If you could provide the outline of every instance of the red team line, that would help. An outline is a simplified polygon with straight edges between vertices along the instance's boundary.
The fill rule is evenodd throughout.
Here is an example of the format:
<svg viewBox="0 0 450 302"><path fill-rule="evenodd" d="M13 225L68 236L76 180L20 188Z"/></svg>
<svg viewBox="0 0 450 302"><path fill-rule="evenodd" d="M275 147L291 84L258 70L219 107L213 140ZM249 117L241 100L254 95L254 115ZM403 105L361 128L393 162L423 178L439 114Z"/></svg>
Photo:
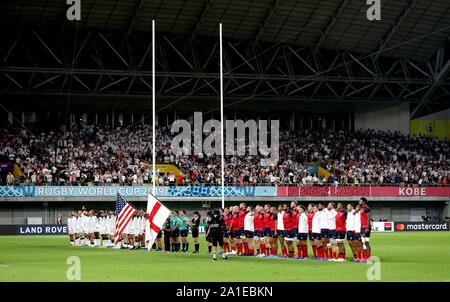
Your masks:
<svg viewBox="0 0 450 302"><path fill-rule="evenodd" d="M367 204L367 199L363 197L359 201L357 205L347 204L345 209L343 203L336 204L331 202L326 206L322 203L314 204L310 203L307 209L295 201L275 207L268 205L262 206L258 205L254 208L243 203L238 206L227 207L220 211L228 229L224 234L224 250L227 255L235 255L265 257L275 257L301 259L309 259L307 242L309 238L312 249L312 259L316 260L339 261L346 261L346 252L344 241L346 237L350 247L354 262L370 263L371 250L370 243L370 209ZM278 245L282 254L278 257ZM297 247L297 254L295 254L294 243Z"/></svg>

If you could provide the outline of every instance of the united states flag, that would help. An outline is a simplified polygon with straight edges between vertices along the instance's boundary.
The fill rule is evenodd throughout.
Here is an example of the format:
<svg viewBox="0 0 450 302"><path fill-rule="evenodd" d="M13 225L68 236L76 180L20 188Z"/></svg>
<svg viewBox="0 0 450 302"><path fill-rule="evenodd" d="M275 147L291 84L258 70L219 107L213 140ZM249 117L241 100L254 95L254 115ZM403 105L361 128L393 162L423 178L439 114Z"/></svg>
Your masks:
<svg viewBox="0 0 450 302"><path fill-rule="evenodd" d="M116 225L115 241L115 245L117 245L119 241L121 235L124 229L127 225L133 216L136 212L136 210L125 200L123 196L118 193L117 195L116 204L116 210L115 214L116 218Z"/></svg>

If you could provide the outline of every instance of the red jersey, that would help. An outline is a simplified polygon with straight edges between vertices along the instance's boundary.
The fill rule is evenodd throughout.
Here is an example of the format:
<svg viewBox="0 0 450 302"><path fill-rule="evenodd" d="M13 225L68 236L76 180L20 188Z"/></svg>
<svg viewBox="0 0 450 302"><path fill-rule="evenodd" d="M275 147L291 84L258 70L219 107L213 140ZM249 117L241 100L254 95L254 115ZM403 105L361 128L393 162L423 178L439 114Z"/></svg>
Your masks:
<svg viewBox="0 0 450 302"><path fill-rule="evenodd" d="M370 209L366 204L360 211L361 224L361 228L367 228L368 221L367 214L368 213L370 213Z"/></svg>
<svg viewBox="0 0 450 302"><path fill-rule="evenodd" d="M293 214L292 211L286 211L283 216L284 230L288 231L292 231L293 227L292 218Z"/></svg>
<svg viewBox="0 0 450 302"><path fill-rule="evenodd" d="M346 223L347 211L342 210L338 212L335 218L336 230L336 231L340 231L345 232L346 230Z"/></svg>
<svg viewBox="0 0 450 302"><path fill-rule="evenodd" d="M308 213L308 230L311 231L312 231L312 223L314 215L314 212L312 211Z"/></svg>
<svg viewBox="0 0 450 302"><path fill-rule="evenodd" d="M271 226L271 218L272 214L268 211L264 213L263 220L264 228L270 228Z"/></svg>
<svg viewBox="0 0 450 302"><path fill-rule="evenodd" d="M254 229L262 231L264 226L263 215L264 214L256 213L254 215Z"/></svg>
<svg viewBox="0 0 450 302"><path fill-rule="evenodd" d="M297 211L295 210L293 211L292 212L292 224L294 229L298 229L299 221L299 217L301 216L299 216Z"/></svg>
<svg viewBox="0 0 450 302"><path fill-rule="evenodd" d="M236 213L232 214L231 224L232 226L232 230L238 230L239 228L239 213Z"/></svg>
<svg viewBox="0 0 450 302"><path fill-rule="evenodd" d="M271 214L270 219L270 229L273 231L275 231L275 227L277 223L278 216L276 212L275 214Z"/></svg>
<svg viewBox="0 0 450 302"><path fill-rule="evenodd" d="M234 216L230 213L226 215L224 215L224 219L228 228L231 226L232 216Z"/></svg>
<svg viewBox="0 0 450 302"><path fill-rule="evenodd" d="M247 214L245 209L241 209L239 213L239 228L244 228L244 221L246 214Z"/></svg>

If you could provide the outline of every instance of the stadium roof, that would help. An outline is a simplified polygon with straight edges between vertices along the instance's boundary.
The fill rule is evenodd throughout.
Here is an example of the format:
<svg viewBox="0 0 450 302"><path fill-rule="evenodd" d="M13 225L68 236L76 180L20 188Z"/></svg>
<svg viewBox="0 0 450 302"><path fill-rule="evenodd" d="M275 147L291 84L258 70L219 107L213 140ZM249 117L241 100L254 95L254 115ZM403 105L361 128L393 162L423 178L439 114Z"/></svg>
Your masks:
<svg viewBox="0 0 450 302"><path fill-rule="evenodd" d="M82 27L134 31L149 31L152 18L158 21L158 31L168 33L196 35L208 37L218 35L218 22L224 23L224 38L277 42L284 41L290 44L337 50L347 50L352 52L366 54L381 50L383 56L409 59L421 62L427 62L450 34L450 6L448 0L382 0L381 21L372 22L367 20L366 13L368 6L365 1L333 0L305 0L301 1L289 0L157 0L150 1L138 0L81 0L82 8L82 19L80 23ZM2 22L11 25L26 25L50 27L60 26L64 19L68 6L62 0L23 0L21 1L2 1L0 15Z"/></svg>
<svg viewBox="0 0 450 302"><path fill-rule="evenodd" d="M0 31L3 42L0 46L0 94L9 95L8 100L14 104L16 98L24 102L26 96L34 100L51 97L62 101L62 96L79 98L85 100L105 97L115 105L121 97L129 104L132 99L145 104L151 91L151 37L149 33L152 19L157 21L156 54L156 88L159 107L167 110L184 105L190 108L199 104L208 107L210 100L218 97L218 23L223 22L224 38L224 89L225 105L230 109L252 108L299 110L319 108L323 110L349 110L358 106L368 108L394 103L407 102L413 105L412 116L419 116L421 112L448 108L450 92L450 6L449 0L382 0L381 21L367 21L366 12L369 7L364 0L133 0L81 0L81 20L71 22L66 19L67 3L60 0L0 0Z"/></svg>

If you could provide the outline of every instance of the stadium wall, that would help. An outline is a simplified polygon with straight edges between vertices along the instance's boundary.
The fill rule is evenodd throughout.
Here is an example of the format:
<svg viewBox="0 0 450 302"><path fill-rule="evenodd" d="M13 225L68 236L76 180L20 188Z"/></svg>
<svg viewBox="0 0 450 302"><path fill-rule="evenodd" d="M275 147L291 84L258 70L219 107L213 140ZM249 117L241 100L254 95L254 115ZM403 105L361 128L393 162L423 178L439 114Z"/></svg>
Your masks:
<svg viewBox="0 0 450 302"><path fill-rule="evenodd" d="M373 129L387 131L398 131L405 135L409 135L410 108L408 103L401 103L401 104L394 106L389 107L379 110L367 112L356 112L354 118L355 122L355 130L364 129Z"/></svg>

